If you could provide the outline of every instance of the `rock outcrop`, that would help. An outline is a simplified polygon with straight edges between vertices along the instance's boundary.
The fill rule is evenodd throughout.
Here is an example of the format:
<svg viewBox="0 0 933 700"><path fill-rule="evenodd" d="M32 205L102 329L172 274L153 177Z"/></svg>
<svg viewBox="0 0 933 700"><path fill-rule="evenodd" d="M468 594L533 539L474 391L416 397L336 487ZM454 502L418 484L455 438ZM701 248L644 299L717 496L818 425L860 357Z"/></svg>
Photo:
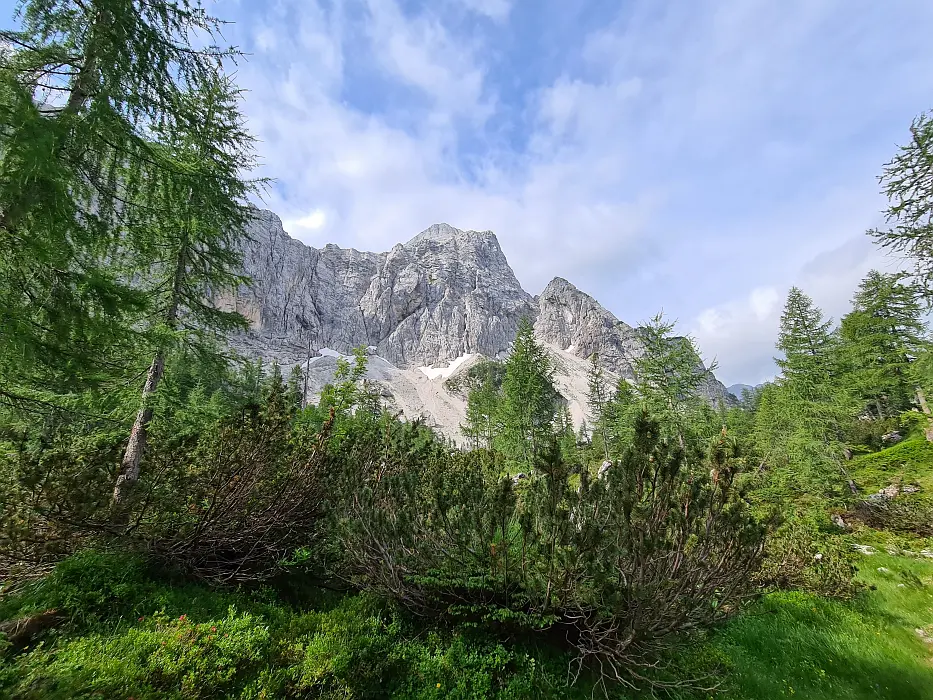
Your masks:
<svg viewBox="0 0 933 700"><path fill-rule="evenodd" d="M400 366L428 365L451 360L472 352L494 357L507 352L522 317L533 317L535 312L532 298L521 287L492 232L461 231L446 224L436 224L404 244L395 246L385 257L360 302L360 308L369 336L369 344L377 347L381 356Z"/></svg>
<svg viewBox="0 0 933 700"><path fill-rule="evenodd" d="M582 292L564 278L556 277L546 287L537 299L538 313L535 324L535 333L538 338L582 359L587 359L597 352L603 366L621 376L633 378L632 363L643 351L634 329L618 319L590 296Z"/></svg>
<svg viewBox="0 0 933 700"><path fill-rule="evenodd" d="M317 250L288 237L276 215L263 210L253 222L245 252L245 273L255 281L252 287L242 289L234 307L252 321L252 336L260 341L297 352L329 348L346 353L356 346L374 346L378 355L400 367L431 365L474 352L494 357L507 352L522 317L535 317L534 299L522 289L492 232L461 231L445 224L437 224L386 253L370 253L329 245Z"/></svg>
<svg viewBox="0 0 933 700"><path fill-rule="evenodd" d="M231 298L219 298L214 301L243 314L251 322L250 330L232 341L241 353L278 362L284 369L299 364L308 378L308 394L316 394L333 375L337 357L363 345L370 355L369 379L381 385L385 400L409 417L421 415L443 432L456 438L465 413L464 398L447 393L444 382L483 357L504 357L523 317L533 321L537 338L555 355L558 388L568 401L575 420L582 420L585 412L586 364L593 352L599 353L609 381L632 376L632 362L643 351L636 331L563 278L554 278L537 298L523 290L492 232L464 231L439 223L385 253L364 252L327 245L317 250L289 237L275 213L259 211L251 224L244 252L244 272L254 281ZM714 401L724 400L726 389L711 376L706 391Z"/></svg>

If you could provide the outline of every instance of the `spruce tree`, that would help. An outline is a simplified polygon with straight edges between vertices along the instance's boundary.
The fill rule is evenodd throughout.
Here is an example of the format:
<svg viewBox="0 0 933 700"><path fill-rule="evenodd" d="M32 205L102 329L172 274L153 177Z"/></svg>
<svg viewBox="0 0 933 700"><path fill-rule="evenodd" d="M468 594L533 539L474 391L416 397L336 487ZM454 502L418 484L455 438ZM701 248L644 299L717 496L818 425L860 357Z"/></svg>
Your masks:
<svg viewBox="0 0 933 700"><path fill-rule="evenodd" d="M305 398L305 391L306 381L300 365L294 365L288 378L287 401L291 411L296 412L304 408Z"/></svg>
<svg viewBox="0 0 933 700"><path fill-rule="evenodd" d="M619 455L633 440L634 421L637 411L637 397L631 384L624 378L619 378L614 391L604 407L605 422L606 422L611 454Z"/></svg>
<svg viewBox="0 0 933 700"><path fill-rule="evenodd" d="M365 348L359 347L354 349L352 357L353 361L352 365L347 357L339 357L336 362L336 369L333 382L324 386L321 392L319 404L320 408L327 410L333 408L336 418L344 418L349 416L358 405L361 393L361 386L367 371L368 360Z"/></svg>
<svg viewBox="0 0 933 700"><path fill-rule="evenodd" d="M801 467L806 481L821 487L828 487L833 481L831 473L841 472L853 493L856 488L842 464L841 425L851 412L851 402L840 372L840 345L838 337L831 329L832 323L804 292L793 286L789 292L782 316L777 346L784 356L775 360L782 373L775 385L762 395L758 414L759 434L770 444L769 451L779 450L788 463Z"/></svg>
<svg viewBox="0 0 933 700"><path fill-rule="evenodd" d="M673 335L674 324L664 320L663 315L659 314L637 329L643 345L643 351L633 362L636 395L651 416L670 434L676 437L681 447L697 427L696 417L701 408L707 404L701 393L702 385L713 368L705 368L692 338Z"/></svg>
<svg viewBox="0 0 933 700"><path fill-rule="evenodd" d="M874 408L879 418L889 417L909 408L915 389L915 384L911 369L912 362L925 346L925 331L922 319L922 310L914 288L903 284L903 275L871 271L861 283L854 297L852 311L841 319L841 335L845 357L849 372L849 381L862 401Z"/></svg>
<svg viewBox="0 0 933 700"><path fill-rule="evenodd" d="M491 449L498 430L496 422L500 397L499 387L497 385L498 363L491 361L485 361L470 369L468 380L469 384L465 423L461 427L464 434L470 441L474 449L482 448Z"/></svg>
<svg viewBox="0 0 933 700"><path fill-rule="evenodd" d="M776 358L775 362L782 371L784 384L792 387L801 397L813 402L827 402L831 391L831 378L838 345L832 331L832 319L824 319L822 311L813 303L812 299L795 286L789 292L781 319L777 348L783 352L783 358Z"/></svg>
<svg viewBox="0 0 933 700"><path fill-rule="evenodd" d="M498 448L506 457L526 468L531 468L539 456L549 448L554 437L554 427L558 395L553 382L554 370L550 358L542 346L535 341L533 327L528 319L522 319L510 353L505 363L505 372L502 387L502 396L497 414L500 431L495 441Z"/></svg>
<svg viewBox="0 0 933 700"><path fill-rule="evenodd" d="M557 409L555 424L555 436L557 440L562 460L569 463L574 462L579 456L577 449L577 437L574 430L574 424L569 406L565 403L560 403Z"/></svg>
<svg viewBox="0 0 933 700"><path fill-rule="evenodd" d="M595 433L599 436L606 460L610 460L609 438L607 425L609 417L606 410L607 399L603 369L597 353L594 353L590 358L590 364L588 368L588 401L591 420L596 429Z"/></svg>

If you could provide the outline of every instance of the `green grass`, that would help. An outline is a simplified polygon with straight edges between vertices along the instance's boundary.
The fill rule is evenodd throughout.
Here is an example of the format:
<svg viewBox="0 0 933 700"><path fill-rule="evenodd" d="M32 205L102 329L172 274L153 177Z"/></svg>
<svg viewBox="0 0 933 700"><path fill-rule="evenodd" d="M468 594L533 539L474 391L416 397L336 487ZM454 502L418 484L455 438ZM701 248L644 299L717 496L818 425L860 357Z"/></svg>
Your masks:
<svg viewBox="0 0 933 700"><path fill-rule="evenodd" d="M0 697L30 699L104 698L425 698L600 698L602 692L585 682L570 690L565 685L568 657L553 649L508 643L480 635L418 627L367 596L309 599L298 609L287 606L270 593L219 593L195 585L160 581L131 559L88 553L69 560L44 582L0 604L0 618L11 618L53 606L68 612L72 621L31 649L0 651ZM770 594L710 638L675 658L676 674L694 677L709 673L723 682L718 697L728 700L787 698L850 700L888 698L892 700L933 699L933 645L926 645L913 630L933 627L933 561L878 554L862 558L860 576L871 588L846 604L796 592ZM672 697L693 700L710 697L709 693L689 692ZM643 700L651 695L616 692L611 697Z"/></svg>
<svg viewBox="0 0 933 700"><path fill-rule="evenodd" d="M188 583L160 579L131 557L85 552L63 562L50 577L14 596L0 599L0 619L15 619L54 607L68 616L70 621L24 650L6 646L0 634L0 697L27 700L65 700L89 698L181 699L198 698L392 698L420 700L447 698L589 698L593 685L566 688L567 656L551 648L506 644L493 638L418 625L367 595L301 597L301 606L288 606L270 592L219 592Z"/></svg>
<svg viewBox="0 0 933 700"><path fill-rule="evenodd" d="M925 627L933 631L933 562L877 554L864 557L859 577L875 588L846 604L796 592L770 594L716 636L712 643L728 657L732 670L724 696L738 700L758 698L802 698L818 700L848 700L875 699L908 700L933 698L933 645L925 644L914 630ZM889 569L888 573L877 572L878 567Z"/></svg>
<svg viewBox="0 0 933 700"><path fill-rule="evenodd" d="M902 442L880 451L855 458L852 463L850 470L855 481L867 492L876 491L895 482L906 484L916 482L925 492L933 492L933 444L922 437L913 437Z"/></svg>

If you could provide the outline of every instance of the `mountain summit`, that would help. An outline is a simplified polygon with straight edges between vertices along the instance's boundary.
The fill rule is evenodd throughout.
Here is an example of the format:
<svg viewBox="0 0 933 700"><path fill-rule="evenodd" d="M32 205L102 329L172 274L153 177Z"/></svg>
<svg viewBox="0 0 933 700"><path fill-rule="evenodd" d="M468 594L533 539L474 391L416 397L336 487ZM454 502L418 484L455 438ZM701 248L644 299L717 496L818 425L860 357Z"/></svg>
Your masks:
<svg viewBox="0 0 933 700"><path fill-rule="evenodd" d="M464 397L451 390L448 380L482 357L505 357L523 316L534 321L536 335L555 357L558 390L567 398L574 419L580 424L586 413L586 363L598 351L609 376L632 378L631 362L642 350L634 330L564 278L554 278L536 299L522 288L492 232L464 231L440 222L384 253L362 252L329 244L318 250L293 239L283 229L281 220L271 212L259 211L252 222L244 252L244 271L254 282L222 302L250 319L250 331L236 339L233 345L246 355L277 361L287 373L289 366L300 365L309 377L309 395L317 392L333 375L337 357L361 345L370 349L369 378L382 385L383 397L410 418L422 415L447 434L457 438L465 409ZM725 400L725 388L713 379L707 392L714 401Z"/></svg>

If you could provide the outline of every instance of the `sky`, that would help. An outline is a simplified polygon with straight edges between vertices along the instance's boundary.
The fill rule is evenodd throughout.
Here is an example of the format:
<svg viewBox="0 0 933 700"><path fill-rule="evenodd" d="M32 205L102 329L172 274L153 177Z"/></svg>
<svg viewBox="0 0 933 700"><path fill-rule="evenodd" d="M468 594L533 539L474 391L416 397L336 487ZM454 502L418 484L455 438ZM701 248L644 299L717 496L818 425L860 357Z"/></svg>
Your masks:
<svg viewBox="0 0 933 700"><path fill-rule="evenodd" d="M553 276L563 276L633 326L661 311L694 337L724 383L757 383L774 376L774 346L782 303L790 286L799 285L834 319L845 313L855 287L869 269L891 270L904 263L881 254L864 231L884 223L877 175L908 136L911 119L933 106L933 2L926 0L486 0L212 0L207 9L228 21L224 38L249 54L236 70L250 127L258 138L262 174L276 179L262 205L280 215L289 234L315 247L328 243L382 252L440 221L462 229L493 230L525 290L537 295Z"/></svg>

